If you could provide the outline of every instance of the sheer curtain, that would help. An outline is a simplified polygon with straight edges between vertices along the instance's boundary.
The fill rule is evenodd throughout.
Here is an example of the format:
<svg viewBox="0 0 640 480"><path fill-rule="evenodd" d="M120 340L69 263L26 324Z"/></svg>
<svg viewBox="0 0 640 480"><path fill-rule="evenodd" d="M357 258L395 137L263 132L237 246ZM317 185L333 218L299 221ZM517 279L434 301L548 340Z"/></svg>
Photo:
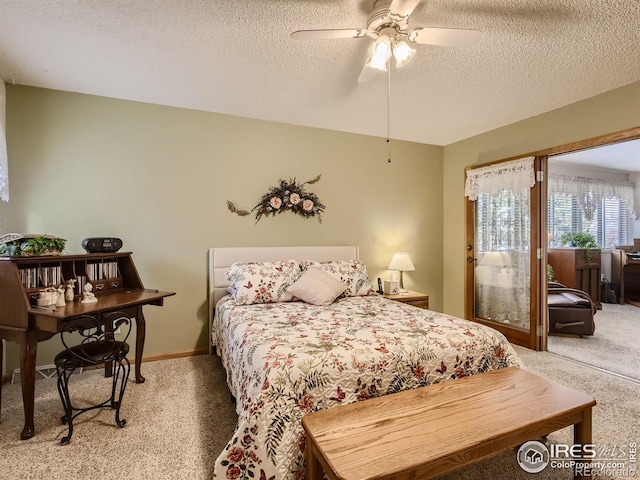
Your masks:
<svg viewBox="0 0 640 480"><path fill-rule="evenodd" d="M6 105L6 89L4 81L0 78L0 201L9 202L8 179L8 161L6 139L5 115ZM6 348L2 348L2 368L0 374L4 377L6 370ZM4 213L0 207L0 232L1 234L5 227ZM2 347L6 346L4 338L2 341Z"/></svg>
<svg viewBox="0 0 640 480"><path fill-rule="evenodd" d="M5 82L0 78L0 199L6 202L9 202L9 186L8 163L8 157L6 139L6 91Z"/></svg>
<svg viewBox="0 0 640 480"><path fill-rule="evenodd" d="M534 162L534 157L527 157L522 159L485 166L474 169L468 170L465 185L465 195L472 201L478 200L479 193L496 194L506 190L514 192L519 192L525 189L529 189L533 187L535 183Z"/></svg>
<svg viewBox="0 0 640 480"><path fill-rule="evenodd" d="M636 215L634 207L635 191L635 187L633 183L627 182L616 182L605 180L583 177L577 177L565 175L549 174L548 195L550 196L557 193L568 193L576 197L577 202L585 219L590 221L594 219L594 214L604 198L615 198L624 202L629 211L632 218L635 219Z"/></svg>
<svg viewBox="0 0 640 480"><path fill-rule="evenodd" d="M530 191L535 184L534 157L520 159L468 170L465 187L465 195L475 202L475 249L476 255L475 278L475 316L528 331L530 322L530 248L531 226L530 210L531 198Z"/></svg>

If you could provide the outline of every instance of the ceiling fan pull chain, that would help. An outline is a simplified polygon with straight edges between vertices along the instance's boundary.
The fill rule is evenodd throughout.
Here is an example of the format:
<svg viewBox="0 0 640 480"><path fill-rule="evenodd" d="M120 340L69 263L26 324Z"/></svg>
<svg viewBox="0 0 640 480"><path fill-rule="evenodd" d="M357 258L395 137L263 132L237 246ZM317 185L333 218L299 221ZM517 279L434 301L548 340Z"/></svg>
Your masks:
<svg viewBox="0 0 640 480"><path fill-rule="evenodd" d="M387 72L387 140L386 138L388 149L388 163L391 163L391 155L390 134L390 94L391 88L390 84L391 68L390 62L388 59Z"/></svg>

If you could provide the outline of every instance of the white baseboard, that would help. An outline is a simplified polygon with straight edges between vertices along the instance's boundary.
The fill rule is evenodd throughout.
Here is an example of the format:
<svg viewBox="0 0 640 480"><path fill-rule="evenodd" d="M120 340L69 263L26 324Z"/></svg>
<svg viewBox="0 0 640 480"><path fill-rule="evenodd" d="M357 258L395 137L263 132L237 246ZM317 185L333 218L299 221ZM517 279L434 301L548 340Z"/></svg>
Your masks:
<svg viewBox="0 0 640 480"><path fill-rule="evenodd" d="M36 366L36 380L43 379L48 379L56 376L57 373L55 365L51 364L47 365ZM21 380L21 373L19 367L13 371L11 383L19 383ZM73 372L76 373L82 373L82 367Z"/></svg>

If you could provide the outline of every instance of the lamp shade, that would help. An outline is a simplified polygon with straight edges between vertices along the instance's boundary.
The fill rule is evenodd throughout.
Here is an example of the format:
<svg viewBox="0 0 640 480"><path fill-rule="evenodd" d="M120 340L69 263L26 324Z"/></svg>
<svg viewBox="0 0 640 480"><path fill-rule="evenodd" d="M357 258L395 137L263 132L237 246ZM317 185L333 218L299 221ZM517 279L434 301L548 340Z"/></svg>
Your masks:
<svg viewBox="0 0 640 480"><path fill-rule="evenodd" d="M387 71L387 62L392 54L391 39L386 35L381 35L371 47L370 50L370 59L366 66L382 71Z"/></svg>
<svg viewBox="0 0 640 480"><path fill-rule="evenodd" d="M414 271L415 268L408 253L406 252L395 252L388 266L388 270L407 271Z"/></svg>
<svg viewBox="0 0 640 480"><path fill-rule="evenodd" d="M484 252L479 264L483 266L502 267L503 265L503 258L501 252L494 251Z"/></svg>
<svg viewBox="0 0 640 480"><path fill-rule="evenodd" d="M484 266L499 267L511 267L513 263L511 256L508 252L489 251L484 253L478 265Z"/></svg>
<svg viewBox="0 0 640 480"><path fill-rule="evenodd" d="M396 64L397 68L401 68L407 64L411 60L415 54L415 49L411 48L407 43L403 41L399 41L393 45L393 55L396 60Z"/></svg>

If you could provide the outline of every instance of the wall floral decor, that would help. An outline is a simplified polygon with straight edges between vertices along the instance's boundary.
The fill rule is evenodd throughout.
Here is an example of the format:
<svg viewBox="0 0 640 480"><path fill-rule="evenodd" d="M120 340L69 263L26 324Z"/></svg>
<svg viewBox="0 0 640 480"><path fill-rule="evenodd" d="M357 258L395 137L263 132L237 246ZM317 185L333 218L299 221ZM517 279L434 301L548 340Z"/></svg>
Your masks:
<svg viewBox="0 0 640 480"><path fill-rule="evenodd" d="M322 222L321 214L324 212L325 207L320 201L317 195L314 193L306 191L305 186L317 183L320 179L321 175L318 176L312 180L305 182L296 182L295 178L287 180L280 179L277 186L271 187L268 192L263 195L260 200L250 211L238 209L233 202L227 201L228 210L240 216L246 216L255 211L256 224L263 216L275 215L288 211L301 216L306 219L316 217L321 224Z"/></svg>

